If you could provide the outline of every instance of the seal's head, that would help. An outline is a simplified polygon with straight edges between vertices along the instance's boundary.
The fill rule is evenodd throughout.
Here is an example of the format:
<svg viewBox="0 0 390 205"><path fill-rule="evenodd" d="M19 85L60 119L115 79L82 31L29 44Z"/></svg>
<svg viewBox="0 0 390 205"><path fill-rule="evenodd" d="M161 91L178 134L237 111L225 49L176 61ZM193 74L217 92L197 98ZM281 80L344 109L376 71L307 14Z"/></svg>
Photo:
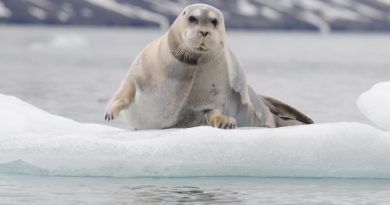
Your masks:
<svg viewBox="0 0 390 205"><path fill-rule="evenodd" d="M223 14L216 8L206 4L192 4L194 5L187 6L179 15L168 32L169 40L169 45L172 52L179 60L192 64L196 64L197 62L192 62L191 57L188 60L188 55L192 55L192 57L207 55L214 52L219 52L224 47L225 35L225 30ZM187 54L186 59L182 59L181 54Z"/></svg>

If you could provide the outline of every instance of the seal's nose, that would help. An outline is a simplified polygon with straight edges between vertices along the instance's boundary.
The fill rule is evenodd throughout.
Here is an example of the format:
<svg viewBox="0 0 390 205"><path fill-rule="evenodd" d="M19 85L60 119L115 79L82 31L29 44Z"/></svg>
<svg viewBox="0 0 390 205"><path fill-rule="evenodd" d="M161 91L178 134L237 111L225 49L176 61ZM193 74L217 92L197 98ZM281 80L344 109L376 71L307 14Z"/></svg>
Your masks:
<svg viewBox="0 0 390 205"><path fill-rule="evenodd" d="M204 37L205 37L210 33L207 31L199 31L200 34Z"/></svg>

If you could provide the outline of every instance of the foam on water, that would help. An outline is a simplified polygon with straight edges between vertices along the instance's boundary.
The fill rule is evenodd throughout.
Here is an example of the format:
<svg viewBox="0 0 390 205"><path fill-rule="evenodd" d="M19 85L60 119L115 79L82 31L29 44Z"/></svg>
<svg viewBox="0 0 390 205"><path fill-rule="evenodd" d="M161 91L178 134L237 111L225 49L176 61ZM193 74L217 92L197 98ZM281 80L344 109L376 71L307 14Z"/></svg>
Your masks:
<svg viewBox="0 0 390 205"><path fill-rule="evenodd" d="M274 129L250 128L243 128L235 130L224 130L207 127L200 127L185 129L153 130L145 131L129 131L96 124L84 124L50 114L11 96L0 95L0 125L0 173L73 176L154 177L220 176L294 177L341 177L358 178L362 177L383 178L390 178L390 133L365 124L344 122L337 123L309 125ZM389 92L380 95L389 97ZM366 108L360 107L365 114Z"/></svg>

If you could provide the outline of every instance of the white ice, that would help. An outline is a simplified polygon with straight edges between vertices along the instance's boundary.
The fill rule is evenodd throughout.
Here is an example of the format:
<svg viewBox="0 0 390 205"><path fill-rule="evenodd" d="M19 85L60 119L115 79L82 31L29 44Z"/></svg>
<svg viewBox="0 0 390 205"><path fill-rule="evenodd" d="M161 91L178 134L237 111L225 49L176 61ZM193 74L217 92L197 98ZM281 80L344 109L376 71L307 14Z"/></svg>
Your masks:
<svg viewBox="0 0 390 205"><path fill-rule="evenodd" d="M3 18L9 18L12 14L12 12L5 6L3 2L0 1L0 19Z"/></svg>
<svg viewBox="0 0 390 205"><path fill-rule="evenodd" d="M237 8L239 9L236 11L243 15L252 16L256 16L258 12L258 8L253 4L247 0L243 0L241 1L237 1Z"/></svg>
<svg viewBox="0 0 390 205"><path fill-rule="evenodd" d="M130 5L132 4L121 3L116 1L98 0L86 0L87 2L99 7L110 10L119 14L127 17L134 18L134 17L148 21L154 22L160 26L161 30L167 30L169 27L169 20L164 16L157 13L155 13L141 7L135 6Z"/></svg>
<svg viewBox="0 0 390 205"><path fill-rule="evenodd" d="M46 11L40 8L32 6L32 8L31 6L28 10L30 14L31 15L38 19L43 20L45 20L46 19L48 15Z"/></svg>
<svg viewBox="0 0 390 205"><path fill-rule="evenodd" d="M357 105L359 109L367 118L380 127L385 130L390 131L390 82L383 82L375 85L369 90L361 94L358 100Z"/></svg>
<svg viewBox="0 0 390 205"><path fill-rule="evenodd" d="M200 127L185 129L151 130L147 131L129 131L96 124L83 124L45 112L14 97L0 94L0 173L47 175L80 176L140 177L144 176L161 177L216 176L296 177L307 177L390 178L390 133L364 124L348 122L309 125L274 129L242 128L235 130L224 130L208 127ZM365 113L375 110L375 106L370 107L371 103L390 99L390 83L379 84L360 98L359 104L369 105L367 107L358 106ZM385 123L388 119L377 117L378 124ZM389 116L390 110L380 109Z"/></svg>

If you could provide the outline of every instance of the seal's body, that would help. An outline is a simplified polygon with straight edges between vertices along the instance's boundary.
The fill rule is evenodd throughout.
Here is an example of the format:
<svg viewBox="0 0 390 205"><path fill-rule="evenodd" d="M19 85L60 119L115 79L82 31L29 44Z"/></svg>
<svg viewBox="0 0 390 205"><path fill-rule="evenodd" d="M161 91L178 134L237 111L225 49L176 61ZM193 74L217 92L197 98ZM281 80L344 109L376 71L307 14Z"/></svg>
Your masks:
<svg viewBox="0 0 390 205"><path fill-rule="evenodd" d="M108 104L106 112L106 120L112 120L121 111L131 127L138 129L155 129L179 127L190 127L204 125L209 125L222 128L234 128L238 126L275 127L309 123L313 122L294 108L274 99L258 95L247 85L243 70L232 53L227 47L225 41L225 31L222 12L211 6L203 4L195 4L189 6L180 14L166 34L148 45L135 60L126 77Z"/></svg>

